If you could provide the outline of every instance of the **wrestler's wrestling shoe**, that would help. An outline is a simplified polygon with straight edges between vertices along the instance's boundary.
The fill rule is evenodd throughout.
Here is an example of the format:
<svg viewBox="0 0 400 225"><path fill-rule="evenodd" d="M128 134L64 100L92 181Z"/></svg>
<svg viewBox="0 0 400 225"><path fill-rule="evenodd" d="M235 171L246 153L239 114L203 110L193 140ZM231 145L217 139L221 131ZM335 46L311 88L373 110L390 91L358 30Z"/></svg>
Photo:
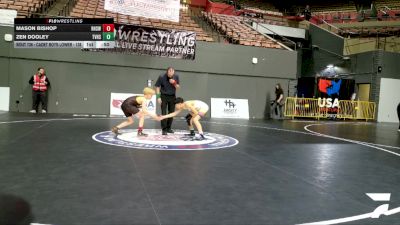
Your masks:
<svg viewBox="0 0 400 225"><path fill-rule="evenodd" d="M194 140L198 141L205 140L206 139L204 135L203 134L199 134L199 136L194 138Z"/></svg>
<svg viewBox="0 0 400 225"><path fill-rule="evenodd" d="M193 130L191 130L189 134L185 134L185 136L187 136L194 137L195 135L195 131Z"/></svg>
<svg viewBox="0 0 400 225"><path fill-rule="evenodd" d="M149 135L142 132L143 131L138 131L137 136L140 137L146 137Z"/></svg>
<svg viewBox="0 0 400 225"><path fill-rule="evenodd" d="M111 131L116 135L122 134L119 132L119 128L117 127L112 127Z"/></svg>
<svg viewBox="0 0 400 225"><path fill-rule="evenodd" d="M169 133L173 134L175 132L171 129L167 129L166 132Z"/></svg>

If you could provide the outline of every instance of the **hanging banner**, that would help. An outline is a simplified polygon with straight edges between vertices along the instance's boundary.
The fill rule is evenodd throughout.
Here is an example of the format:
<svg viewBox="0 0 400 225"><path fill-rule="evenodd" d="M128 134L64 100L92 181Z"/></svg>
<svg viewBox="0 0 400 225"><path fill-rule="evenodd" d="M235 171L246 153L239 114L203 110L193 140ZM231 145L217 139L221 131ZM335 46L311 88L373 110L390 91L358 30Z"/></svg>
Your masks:
<svg viewBox="0 0 400 225"><path fill-rule="evenodd" d="M180 0L105 0L104 9L110 11L117 13L134 16L152 18L171 21L175 22L179 22Z"/></svg>
<svg viewBox="0 0 400 225"><path fill-rule="evenodd" d="M348 79L336 79L318 78L316 98L318 96L318 106L320 107L320 111L332 116L333 118L338 113L339 107L339 100L350 100L352 95L354 92L355 81Z"/></svg>
<svg viewBox="0 0 400 225"><path fill-rule="evenodd" d="M249 119L249 112L248 99L243 99L221 98L211 98L211 117L214 118L226 118L245 119Z"/></svg>
<svg viewBox="0 0 400 225"><path fill-rule="evenodd" d="M11 26L15 25L14 24L14 20L17 16L17 10L5 9L0 9L0 25Z"/></svg>
<svg viewBox="0 0 400 225"><path fill-rule="evenodd" d="M195 59L196 37L196 33L194 32L172 30L160 29L131 25L115 24L115 49L85 49L87 50L96 51L115 52L131 54L156 56L180 59L186 59L193 60Z"/></svg>
<svg viewBox="0 0 400 225"><path fill-rule="evenodd" d="M10 87L0 87L0 111L9 111L10 105Z"/></svg>

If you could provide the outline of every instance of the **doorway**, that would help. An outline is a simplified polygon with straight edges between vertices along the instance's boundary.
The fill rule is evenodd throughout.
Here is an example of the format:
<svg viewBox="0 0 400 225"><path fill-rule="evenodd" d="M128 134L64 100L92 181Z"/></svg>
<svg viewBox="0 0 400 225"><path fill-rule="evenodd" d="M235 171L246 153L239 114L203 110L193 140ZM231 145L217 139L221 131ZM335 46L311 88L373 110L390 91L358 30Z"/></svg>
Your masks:
<svg viewBox="0 0 400 225"><path fill-rule="evenodd" d="M364 101L369 101L370 99L370 86L372 85L368 84L357 84L358 91L357 95L357 97L358 95L357 100Z"/></svg>

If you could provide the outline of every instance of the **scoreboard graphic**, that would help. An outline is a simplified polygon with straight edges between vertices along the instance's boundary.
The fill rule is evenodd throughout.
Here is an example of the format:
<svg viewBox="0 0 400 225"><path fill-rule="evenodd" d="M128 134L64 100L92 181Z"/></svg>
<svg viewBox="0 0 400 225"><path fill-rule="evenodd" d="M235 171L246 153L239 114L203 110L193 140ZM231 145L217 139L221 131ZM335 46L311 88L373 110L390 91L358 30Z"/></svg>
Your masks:
<svg viewBox="0 0 400 225"><path fill-rule="evenodd" d="M91 49L96 48L103 49L115 47L115 32L113 18L15 18L14 23L14 48L86 48Z"/></svg>

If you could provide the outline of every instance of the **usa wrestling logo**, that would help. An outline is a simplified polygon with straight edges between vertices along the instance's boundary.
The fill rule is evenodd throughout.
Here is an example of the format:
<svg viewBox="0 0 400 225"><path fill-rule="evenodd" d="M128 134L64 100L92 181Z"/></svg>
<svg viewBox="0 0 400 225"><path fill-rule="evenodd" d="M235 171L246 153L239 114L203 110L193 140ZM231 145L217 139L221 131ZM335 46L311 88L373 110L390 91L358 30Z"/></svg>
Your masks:
<svg viewBox="0 0 400 225"><path fill-rule="evenodd" d="M151 129L145 129L143 132L149 135L147 137L141 136L137 136L137 130L133 129L123 129L121 134L117 135L114 134L110 131L101 132L93 135L92 139L98 142L105 144L116 146L139 149L156 150L206 150L228 148L236 145L240 142L237 139L227 136L214 133L205 133L205 139L199 139L195 137L188 136L188 131L176 130L174 134L162 135L161 130Z"/></svg>

